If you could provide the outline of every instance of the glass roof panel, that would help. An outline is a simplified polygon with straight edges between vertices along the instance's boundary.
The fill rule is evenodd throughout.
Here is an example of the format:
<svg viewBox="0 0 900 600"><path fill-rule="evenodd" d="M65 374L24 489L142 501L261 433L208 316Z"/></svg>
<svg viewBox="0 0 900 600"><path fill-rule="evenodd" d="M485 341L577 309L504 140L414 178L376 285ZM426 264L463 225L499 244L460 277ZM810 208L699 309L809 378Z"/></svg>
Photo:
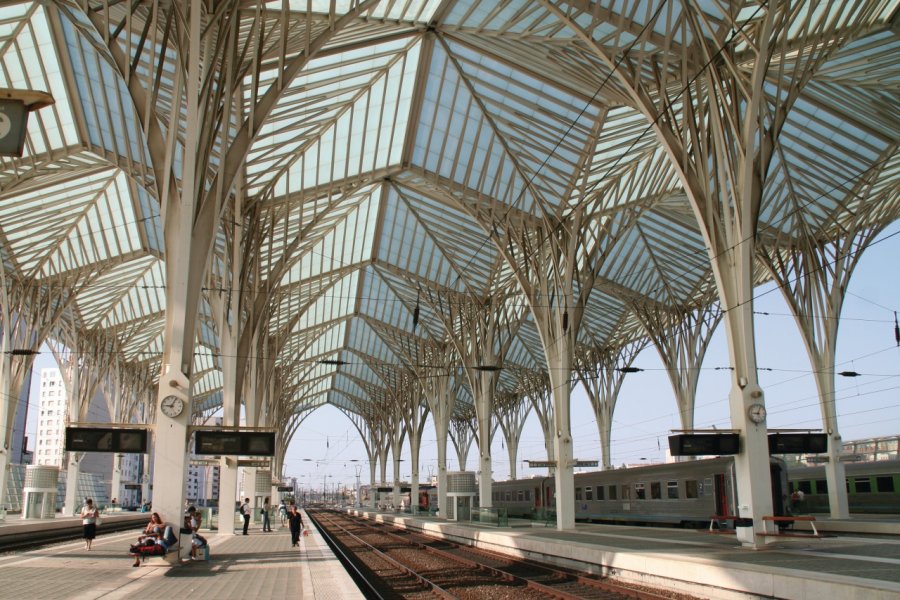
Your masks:
<svg viewBox="0 0 900 600"><path fill-rule="evenodd" d="M74 101L78 104L79 112L83 115L90 143L124 159L140 164L150 164L149 154L144 143L141 126L133 108L133 101L123 80L105 58L101 57L92 43L83 36L83 29L77 29L67 18L61 18L61 23L69 58L78 88L78 93Z"/></svg>
<svg viewBox="0 0 900 600"><path fill-rule="evenodd" d="M504 141L488 120L462 80L462 76L441 46L436 46L433 52L430 70L435 75L427 80L418 123L412 160L415 165L525 212L534 210L535 200Z"/></svg>
<svg viewBox="0 0 900 600"><path fill-rule="evenodd" d="M264 126L248 157L248 189L251 194L258 194L263 186L274 184L273 193L278 196L343 179L399 162L404 139L419 58L420 44L408 37L373 46L325 56L312 61L309 68L293 80ZM274 77L278 72L273 70L269 76Z"/></svg>

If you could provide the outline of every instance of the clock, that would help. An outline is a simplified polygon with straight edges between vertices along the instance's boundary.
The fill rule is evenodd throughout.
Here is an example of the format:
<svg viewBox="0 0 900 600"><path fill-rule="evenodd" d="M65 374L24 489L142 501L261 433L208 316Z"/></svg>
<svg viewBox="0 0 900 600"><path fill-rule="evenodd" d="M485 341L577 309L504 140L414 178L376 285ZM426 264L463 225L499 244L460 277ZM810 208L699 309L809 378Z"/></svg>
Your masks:
<svg viewBox="0 0 900 600"><path fill-rule="evenodd" d="M171 395L166 397L161 401L160 408L163 414L171 418L175 418L181 414L184 408L184 402L179 396Z"/></svg>
<svg viewBox="0 0 900 600"><path fill-rule="evenodd" d="M748 416L750 420L754 423L758 424L763 422L766 418L767 413L766 409L764 405L759 403L753 403L748 408Z"/></svg>

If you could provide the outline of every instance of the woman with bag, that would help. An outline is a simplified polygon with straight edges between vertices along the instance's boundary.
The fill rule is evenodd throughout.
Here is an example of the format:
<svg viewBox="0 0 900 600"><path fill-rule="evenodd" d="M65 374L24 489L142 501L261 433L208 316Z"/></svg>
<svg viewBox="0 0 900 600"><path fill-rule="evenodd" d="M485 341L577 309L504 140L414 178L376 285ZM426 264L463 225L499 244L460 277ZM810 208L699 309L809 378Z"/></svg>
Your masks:
<svg viewBox="0 0 900 600"><path fill-rule="evenodd" d="M97 525L99 521L100 515L98 508L94 505L91 498L87 498L84 505L81 510L80 515L82 519L83 529L83 537L85 540L85 550L91 550L92 541L96 537Z"/></svg>
<svg viewBox="0 0 900 600"><path fill-rule="evenodd" d="M270 503L269 497L265 497L263 505L261 514L262 518L262 530L265 532L272 532L269 513L271 508Z"/></svg>

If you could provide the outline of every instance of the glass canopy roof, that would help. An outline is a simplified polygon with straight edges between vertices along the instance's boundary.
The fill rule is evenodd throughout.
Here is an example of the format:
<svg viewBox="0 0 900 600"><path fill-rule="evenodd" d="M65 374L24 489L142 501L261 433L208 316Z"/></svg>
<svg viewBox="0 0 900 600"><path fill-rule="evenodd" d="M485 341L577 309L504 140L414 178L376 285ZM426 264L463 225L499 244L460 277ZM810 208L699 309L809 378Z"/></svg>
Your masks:
<svg viewBox="0 0 900 600"><path fill-rule="evenodd" d="M414 372L426 365L424 346L447 343L460 325L447 320L460 303L489 307L514 322L496 343L505 348L501 389L517 390L516 371L546 372L544 352L510 245L538 230L577 239L574 263L593 274L577 343L616 349L644 336L634 306L647 305L676 311L717 301L706 236L666 131L676 133L692 155L704 145L737 143L735 139L713 139L712 119L732 119L747 108L759 29L768 9L756 3L455 1L238 2L234 11L204 15L203 66L212 75L202 93L209 134L196 160L207 191L248 122L253 132L217 224L196 334L193 374L198 413L212 411L222 402L222 297L264 289L265 305L228 315L243 328L258 319L274 358L285 416L331 403L356 413L391 383L386 371ZM182 2L111 2L5 3L0 9L0 87L48 91L56 103L30 115L23 157L0 158L0 231L7 280L73 296L50 335L71 331L115 339L122 361L161 370L167 282L164 220L169 178L181 186L188 123L183 64L189 57ZM767 128L781 122L758 207L760 243L791 245L800 223L817 240L839 236L843 222L863 216L876 226L898 217L898 97L900 41L895 29L897 1L876 1L852 11L846 2L775 18L770 68L761 87L760 119ZM702 106L716 79L728 79L719 113ZM711 170L738 169L724 149L708 161ZM264 111L260 97L281 90ZM459 358L443 366L457 373Z"/></svg>

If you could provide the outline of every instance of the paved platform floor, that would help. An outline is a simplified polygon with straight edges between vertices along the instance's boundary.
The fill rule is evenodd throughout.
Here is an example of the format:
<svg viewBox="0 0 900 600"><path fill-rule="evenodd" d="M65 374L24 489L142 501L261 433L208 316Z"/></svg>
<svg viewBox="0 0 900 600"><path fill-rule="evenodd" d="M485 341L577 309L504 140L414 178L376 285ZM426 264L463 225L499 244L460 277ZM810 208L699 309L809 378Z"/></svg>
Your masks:
<svg viewBox="0 0 900 600"><path fill-rule="evenodd" d="M139 531L98 535L90 552L85 550L81 541L63 543L44 549L0 556L0 597L21 600L152 600L156 599L219 600L277 600L289 598L308 600L359 599L362 595L314 528L302 538L300 548L292 548L288 528L277 528L273 533L264 533L255 528L248 536L207 533L210 544L210 561L188 561L174 567L168 566L159 558L151 559L135 569L127 550Z"/></svg>

